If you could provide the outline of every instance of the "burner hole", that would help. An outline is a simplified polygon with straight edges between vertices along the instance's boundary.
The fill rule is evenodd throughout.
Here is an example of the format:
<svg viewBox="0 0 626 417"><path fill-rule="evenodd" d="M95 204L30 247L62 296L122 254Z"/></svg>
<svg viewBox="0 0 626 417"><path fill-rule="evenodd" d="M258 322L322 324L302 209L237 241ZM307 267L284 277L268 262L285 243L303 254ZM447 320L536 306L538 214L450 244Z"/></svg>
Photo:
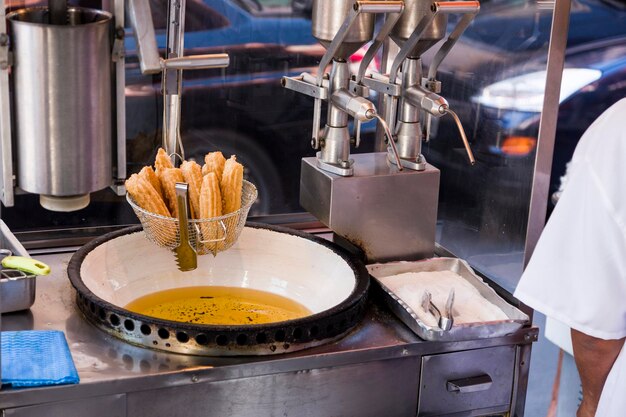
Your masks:
<svg viewBox="0 0 626 417"><path fill-rule="evenodd" d="M341 320L340 324L340 328L342 328L342 329L346 327L347 325L347 321L348 320L345 319Z"/></svg>
<svg viewBox="0 0 626 417"><path fill-rule="evenodd" d="M151 328L147 324L143 324L140 326L140 330L143 335L147 335L146 336L151 334Z"/></svg>
<svg viewBox="0 0 626 417"><path fill-rule="evenodd" d="M104 309L99 307L98 314L101 320L106 320L106 313Z"/></svg>
<svg viewBox="0 0 626 417"><path fill-rule="evenodd" d="M311 337L314 337L318 335L319 331L318 327L316 326L314 326L310 328L309 333Z"/></svg>
<svg viewBox="0 0 626 417"><path fill-rule="evenodd" d="M284 330L277 330L275 334L275 340L279 342L283 342L285 340L286 334Z"/></svg>
<svg viewBox="0 0 626 417"><path fill-rule="evenodd" d="M335 329L334 324L331 323L330 325L329 323L326 329L327 334L331 335L333 333Z"/></svg>
<svg viewBox="0 0 626 417"><path fill-rule="evenodd" d="M208 344L209 342L208 336L205 334L201 334L198 334L195 338L196 343L203 346Z"/></svg>
<svg viewBox="0 0 626 417"><path fill-rule="evenodd" d="M355 320L355 315L353 314L349 317L349 320L352 324Z"/></svg>
<svg viewBox="0 0 626 417"><path fill-rule="evenodd" d="M267 335L264 333L259 333L256 335L256 339L257 343L262 344L266 343L267 341Z"/></svg>
<svg viewBox="0 0 626 417"><path fill-rule="evenodd" d="M217 345L222 346L224 346L228 344L228 337L225 335L219 335L216 337L216 341Z"/></svg>
<svg viewBox="0 0 626 417"><path fill-rule="evenodd" d="M129 319L126 319L124 322L124 326L126 329L127 330L131 332L134 330L135 326L133 321Z"/></svg>
<svg viewBox="0 0 626 417"><path fill-rule="evenodd" d="M161 339L168 339L169 337L169 331L163 328L161 328L158 330L158 334Z"/></svg>
<svg viewBox="0 0 626 417"><path fill-rule="evenodd" d="M295 328L293 332L293 339L296 340L301 339L303 334L303 332L302 328Z"/></svg>
<svg viewBox="0 0 626 417"><path fill-rule="evenodd" d="M151 366L149 362L145 360L141 360L139 364L141 370L145 372L146 372L151 370Z"/></svg>
<svg viewBox="0 0 626 417"><path fill-rule="evenodd" d="M92 313L95 313L96 309L96 307L94 303L92 302L89 303L89 308Z"/></svg>
<svg viewBox="0 0 626 417"><path fill-rule="evenodd" d="M236 339L237 344L241 346L246 345L247 343L247 335L243 334L239 334Z"/></svg>
<svg viewBox="0 0 626 417"><path fill-rule="evenodd" d="M109 318L109 320L113 326L119 326L120 322L120 320L118 316L114 314L111 314Z"/></svg>
<svg viewBox="0 0 626 417"><path fill-rule="evenodd" d="M176 335L176 339L181 343L187 343L189 340L189 336L184 332L177 332Z"/></svg>
<svg viewBox="0 0 626 417"><path fill-rule="evenodd" d="M133 358L129 355L128 354L124 354L122 357L122 361L124 362L125 366L126 369L129 370L133 368L134 364Z"/></svg>

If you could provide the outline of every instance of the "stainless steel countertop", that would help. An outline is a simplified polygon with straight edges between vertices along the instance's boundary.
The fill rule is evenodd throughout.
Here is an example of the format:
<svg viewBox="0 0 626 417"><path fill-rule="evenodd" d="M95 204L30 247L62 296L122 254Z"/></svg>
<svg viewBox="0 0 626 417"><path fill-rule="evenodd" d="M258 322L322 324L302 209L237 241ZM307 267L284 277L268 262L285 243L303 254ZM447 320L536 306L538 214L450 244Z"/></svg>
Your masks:
<svg viewBox="0 0 626 417"><path fill-rule="evenodd" d="M374 298L370 301L366 315L362 322L345 337L336 342L302 351L280 355L230 358L190 356L163 352L130 345L99 330L88 323L75 305L75 292L68 279L66 268L72 253L37 256L52 267L52 274L37 278L37 296L31 310L2 315L2 330L60 330L64 332L80 378L80 384L23 389L3 387L0 393L0 409L76 398L143 390L201 382L289 372L428 353L468 349L515 343L531 343L529 335L536 334L536 329L527 328L507 337L463 342L423 342Z"/></svg>

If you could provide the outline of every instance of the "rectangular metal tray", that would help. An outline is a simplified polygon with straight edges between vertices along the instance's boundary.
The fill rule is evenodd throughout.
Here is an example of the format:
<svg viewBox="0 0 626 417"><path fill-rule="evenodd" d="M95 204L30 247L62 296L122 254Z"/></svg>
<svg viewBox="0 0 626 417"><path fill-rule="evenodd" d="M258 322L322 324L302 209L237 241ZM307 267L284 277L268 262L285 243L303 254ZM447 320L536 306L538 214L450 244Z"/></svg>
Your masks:
<svg viewBox="0 0 626 417"><path fill-rule="evenodd" d="M31 307L35 300L36 290L36 284L35 275L31 275L20 271L12 270L0 270L0 313L8 313L27 309ZM10 250L15 255L29 257L27 251L15 237L6 224L0 219L0 248Z"/></svg>
<svg viewBox="0 0 626 417"><path fill-rule="evenodd" d="M369 272L381 289L381 293L385 302L396 316L421 338L430 341L456 341L505 336L514 332L531 321L527 315L504 300L475 273L465 261L455 258L435 258L412 262L396 262L380 264L372 264L367 266ZM471 323L455 324L449 331L444 331L437 327L432 327L424 323L410 307L391 290L378 279L407 272L433 272L435 271L452 271L458 274L476 288L483 297L497 306L505 313L508 319L481 323Z"/></svg>

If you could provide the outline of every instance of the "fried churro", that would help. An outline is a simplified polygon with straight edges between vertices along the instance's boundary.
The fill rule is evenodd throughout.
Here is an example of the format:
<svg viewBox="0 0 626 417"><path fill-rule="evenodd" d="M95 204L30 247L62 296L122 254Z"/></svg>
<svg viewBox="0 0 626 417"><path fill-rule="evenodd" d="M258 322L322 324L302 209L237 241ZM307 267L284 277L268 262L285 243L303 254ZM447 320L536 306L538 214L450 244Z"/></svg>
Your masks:
<svg viewBox="0 0 626 417"><path fill-rule="evenodd" d="M184 161L180 168L182 172L184 180L188 185L190 206L191 210L191 215L194 220L200 218L200 195L203 182L202 170L201 166L194 161Z"/></svg>
<svg viewBox="0 0 626 417"><path fill-rule="evenodd" d="M218 178L214 172L210 172L204 176L202 183L200 197L200 219L206 219L221 216L222 214L222 197Z"/></svg>
<svg viewBox="0 0 626 417"><path fill-rule="evenodd" d="M154 188L163 200L163 194L161 185L158 177L154 171L151 166L144 166L141 170L138 175L142 178L150 183Z"/></svg>
<svg viewBox="0 0 626 417"><path fill-rule="evenodd" d="M155 169L158 175L159 171L161 171L168 168L174 168L174 167L170 158L167 154L166 152L163 148L159 148L155 160Z"/></svg>
<svg viewBox="0 0 626 417"><path fill-rule="evenodd" d="M227 214L239 210L241 207L242 187L243 181L243 165L237 162L235 157L233 154L225 163L223 172L220 184L223 202L223 214Z"/></svg>
<svg viewBox="0 0 626 417"><path fill-rule="evenodd" d="M221 151L216 151L205 154L205 163L202 169L202 174L205 175L214 171L219 181L222 177L226 160Z"/></svg>
<svg viewBox="0 0 626 417"><path fill-rule="evenodd" d="M172 216L177 218L178 214L175 186L177 182L184 182L182 171L178 168L166 168L157 171L165 199L166 203Z"/></svg>
<svg viewBox="0 0 626 417"><path fill-rule="evenodd" d="M222 215L222 198L220 188L219 180L214 172L209 172L203 179L200 197L200 219L211 219ZM216 221L207 221L201 223L202 241L213 241L224 238L224 232L221 228L220 223ZM218 251L223 243L219 241L215 242L208 242L204 243L204 249L213 252Z"/></svg>
<svg viewBox="0 0 626 417"><path fill-rule="evenodd" d="M164 216L169 217L170 213L165 203L161 197L151 184L145 179L141 177L137 174L133 174L125 183L126 189L133 199L135 203L145 210L149 212Z"/></svg>

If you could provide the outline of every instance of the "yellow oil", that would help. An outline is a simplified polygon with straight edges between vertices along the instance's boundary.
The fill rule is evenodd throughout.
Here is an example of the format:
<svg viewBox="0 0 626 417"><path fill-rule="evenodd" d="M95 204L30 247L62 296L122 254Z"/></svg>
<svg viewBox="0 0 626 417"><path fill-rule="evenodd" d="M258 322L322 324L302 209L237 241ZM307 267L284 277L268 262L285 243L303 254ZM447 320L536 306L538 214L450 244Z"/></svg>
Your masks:
<svg viewBox="0 0 626 417"><path fill-rule="evenodd" d="M125 308L137 313L168 320L198 324L225 325L242 325L271 323L304 317L311 314L310 310L289 298L263 291L237 287L213 286L195 286L171 289L152 293L141 297L129 303Z"/></svg>

